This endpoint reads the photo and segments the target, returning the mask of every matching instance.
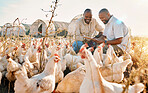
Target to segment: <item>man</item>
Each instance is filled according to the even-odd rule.
[[[94,43],[90,41],[90,43],[88,40],[84,39],[85,35],[87,37],[92,37],[92,35],[96,32],[94,31],[98,31],[100,33],[95,37],[100,37],[102,34],[103,29],[98,23],[96,20],[97,19],[92,18],[92,13],[91,9],[86,9],[83,14],[83,17],[77,20],[76,25],[75,34],[74,32],[74,37],[75,41],[74,42],[72,45],[75,52],[78,53],[79,51],[79,50],[84,43],[88,43],[89,46],[93,46],[94,44]]]
[[[124,23],[116,18],[112,15],[110,15],[109,11],[106,8],[102,9],[101,9],[99,13],[99,17],[101,20],[105,25],[105,27],[103,35],[99,38],[94,41],[97,42],[99,44],[103,43],[103,41],[106,45],[103,50],[104,53],[106,53],[108,43],[109,44],[111,44],[113,46],[114,50],[118,56],[121,56],[123,54],[123,50],[128,51],[129,51],[130,45],[129,38],[129,34],[128,29]]]

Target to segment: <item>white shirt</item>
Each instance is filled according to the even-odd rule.
[[[92,37],[98,34],[96,31],[101,32],[103,31],[102,25],[101,27],[98,22],[97,23],[96,19],[92,18],[90,23],[88,24],[84,22],[84,18],[83,17],[79,19],[76,21],[76,26],[74,35],[74,39],[78,41],[83,41],[83,39],[84,41],[83,36]]]
[[[109,21],[105,26],[104,32],[103,35],[106,36],[107,40],[114,40],[118,38],[123,37],[122,40],[121,44],[116,45],[122,49],[126,50],[128,53],[130,46],[129,33],[128,29],[124,23],[113,16],[112,16]]]

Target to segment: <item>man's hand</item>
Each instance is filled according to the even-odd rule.
[[[98,38],[94,38],[94,40],[93,41],[99,44],[104,43],[106,41],[104,39]]]
[[[98,32],[100,33],[93,38],[98,38],[102,36],[103,34],[103,32]]]

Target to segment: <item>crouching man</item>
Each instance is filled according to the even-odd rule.
[[[76,28],[74,34],[74,38],[75,40],[73,44],[72,45],[75,52],[78,53],[79,51],[79,50],[84,43],[88,43],[89,46],[92,47],[90,46],[95,46],[95,42],[85,39],[84,37],[93,37],[94,33],[97,31],[100,33],[95,37],[99,37],[103,34],[102,30],[103,32],[103,29],[98,23],[96,20],[97,19],[92,18],[92,13],[91,9],[86,9],[83,14],[83,17],[77,20],[76,24]]]
[[[99,45],[100,44],[104,42],[106,44],[104,48],[103,47],[103,51],[105,54],[108,47],[107,45],[110,44],[112,45],[116,54],[118,54],[118,56],[120,56],[124,54],[123,50],[128,52],[130,47],[129,33],[128,29],[125,24],[121,21],[117,19],[117,18],[110,14],[108,10],[104,8],[105,9],[101,9],[99,13],[99,17],[104,24],[105,24],[105,28],[103,34],[100,38],[95,39],[95,43],[96,41]]]

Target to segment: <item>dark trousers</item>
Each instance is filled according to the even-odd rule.
[[[114,49],[115,52],[118,57],[123,55],[124,53],[122,49],[116,45],[111,45]],[[106,54],[108,47],[108,45],[105,45],[103,48],[103,53]]]

